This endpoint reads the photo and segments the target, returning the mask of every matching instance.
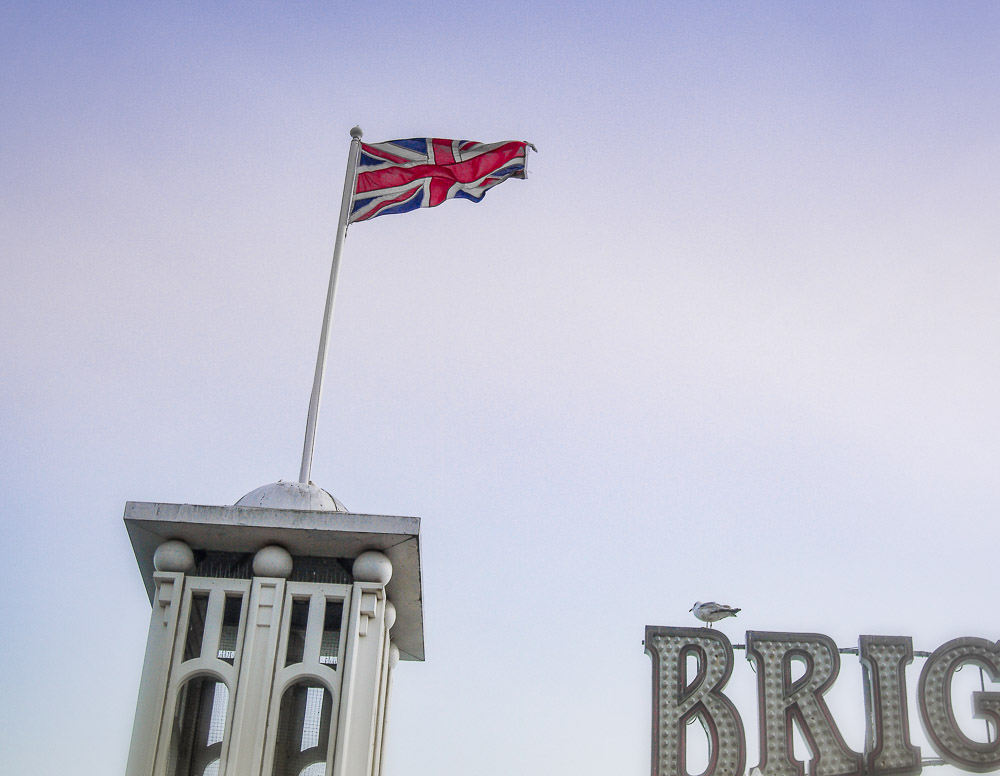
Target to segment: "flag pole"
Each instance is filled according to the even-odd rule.
[[[362,131],[358,125],[350,130],[352,139],[350,149],[338,226],[335,241],[330,278],[318,350],[313,386],[309,404],[299,479],[299,483],[308,483],[310,479],[315,440],[315,434],[324,377],[329,335],[335,298],[340,259],[353,197],[357,163],[360,154]]]

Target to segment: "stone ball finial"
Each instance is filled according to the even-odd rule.
[[[363,131],[362,131],[361,127],[356,125],[350,130],[350,134],[352,138],[357,139],[361,139],[363,135]]]
[[[391,601],[386,601],[385,605],[384,620],[386,629],[388,630],[392,628],[397,618],[397,613],[395,605]]]
[[[400,654],[397,646],[394,644],[390,646],[389,657],[389,665],[390,669],[394,669],[398,663],[400,658]]]
[[[188,573],[194,569],[194,555],[192,550],[185,542],[178,540],[169,540],[159,545],[154,554],[153,559],[154,568],[158,571]]]
[[[382,585],[387,584],[392,575],[392,564],[386,555],[378,551],[370,550],[360,554],[354,561],[352,569],[352,576],[356,581],[376,583]]]
[[[291,554],[283,547],[276,545],[270,545],[264,547],[257,552],[253,561],[253,572],[255,576],[266,577],[286,578],[292,573],[293,561]]]

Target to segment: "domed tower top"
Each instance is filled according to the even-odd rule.
[[[312,483],[290,482],[280,481],[262,486],[246,494],[236,502],[235,506],[264,507],[283,509],[348,513],[348,509],[327,491]]]

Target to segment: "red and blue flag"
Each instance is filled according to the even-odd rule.
[[[462,198],[480,202],[488,189],[510,178],[526,178],[527,147],[535,148],[530,143],[515,141],[490,143],[432,138],[415,138],[372,144],[361,144],[349,223],[367,220],[380,215],[406,212],[424,207],[433,207],[448,199]]]

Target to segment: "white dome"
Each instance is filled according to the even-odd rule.
[[[325,490],[311,483],[278,481],[258,488],[245,495],[236,502],[236,506],[257,507],[314,511],[349,512],[345,506]]]

